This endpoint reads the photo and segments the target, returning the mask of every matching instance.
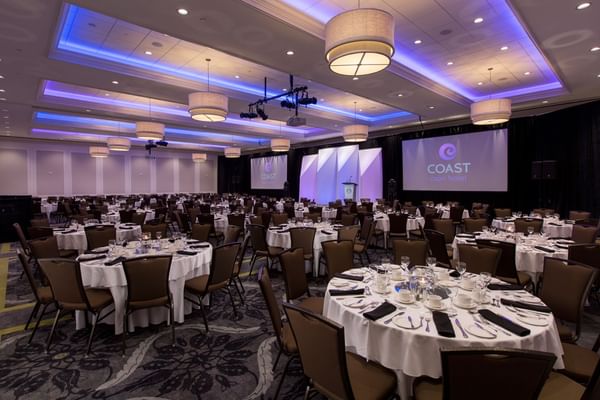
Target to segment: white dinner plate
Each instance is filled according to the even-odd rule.
[[[371,288],[375,293],[380,294],[389,294],[391,291],[391,287],[390,289],[389,285],[387,286],[385,291],[381,291],[376,288],[375,285],[372,285]]]
[[[465,330],[472,335],[480,338],[489,339],[493,339],[497,337],[497,335],[492,333],[492,331],[484,330],[473,324],[465,327]]]
[[[442,311],[446,309],[446,306],[443,302],[439,307],[435,307],[429,304],[429,302],[423,302],[424,306],[429,309],[435,311]]]
[[[458,283],[456,281],[448,280],[442,280],[444,281],[439,281],[438,284],[439,285],[441,286],[451,288],[449,287],[454,287],[458,286]]]
[[[421,327],[422,325],[421,318],[413,315],[402,315],[394,317],[392,321],[395,325],[404,329],[417,329]],[[412,327],[408,318],[409,317],[411,317],[412,321]]]
[[[549,325],[549,318],[544,317],[535,315],[531,315],[531,316],[520,313],[518,313],[517,315],[516,313],[516,318],[520,321],[526,324],[534,326],[545,326]]]
[[[347,307],[354,308],[360,308],[365,307],[373,303],[372,301],[365,298],[355,299],[357,298],[350,298],[342,301],[342,304]]]
[[[395,264],[388,264],[390,269],[393,270],[397,270],[403,268],[399,265]]]
[[[343,288],[348,286],[351,284],[348,282],[343,280],[333,279],[330,282],[331,285],[337,288]]]
[[[477,302],[476,302],[473,300],[472,299],[469,305],[463,305],[459,304],[453,300],[453,304],[458,307],[462,309],[472,309],[477,307]]]
[[[345,272],[346,273],[350,275],[359,276],[364,276],[365,272],[363,269],[353,269]]]

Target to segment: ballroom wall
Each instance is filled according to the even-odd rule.
[[[192,163],[191,154],[164,149],[154,151],[151,159],[145,151],[134,149],[128,152],[112,152],[107,159],[97,159],[89,157],[87,145],[11,140],[2,139],[0,143],[0,195],[31,195],[36,196],[59,195],[101,194],[162,193],[191,192],[217,192],[217,157],[210,154],[206,163]]]

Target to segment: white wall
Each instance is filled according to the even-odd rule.
[[[153,151],[152,158],[147,158],[147,152],[135,149],[128,152],[112,152],[107,159],[94,159],[89,156],[88,145],[84,145],[12,140],[0,140],[0,195],[31,195],[35,196],[95,194],[165,193],[188,192],[217,192],[217,156],[209,154],[206,163],[192,163],[190,153],[185,153],[160,149]]]

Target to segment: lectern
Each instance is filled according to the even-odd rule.
[[[356,202],[356,188],[357,184],[353,182],[344,182],[342,183],[344,190],[344,199],[351,199]]]

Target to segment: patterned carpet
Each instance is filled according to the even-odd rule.
[[[278,351],[266,306],[255,280],[243,281],[246,291],[244,304],[234,316],[228,298],[221,294],[214,296],[208,315],[210,330],[207,335],[199,311],[187,316],[185,323],[177,326],[175,347],[171,345],[170,329],[163,325],[140,329],[128,336],[126,357],[121,357],[121,336],[115,336],[111,325],[99,325],[90,357],[84,357],[88,330],[75,331],[75,322],[68,317],[60,322],[51,351],[46,355],[44,348],[52,313],[46,315],[45,326],[39,329],[32,344],[28,345],[29,331],[24,334],[22,326],[31,311],[31,297],[26,279],[20,277],[21,270],[14,255],[14,246],[3,245],[0,257],[0,274],[5,273],[6,287],[0,316],[0,399],[242,399],[272,399],[286,361],[284,355],[273,373],[272,368]],[[301,399],[306,385],[299,362],[293,361],[279,399]],[[590,347],[600,327],[600,312],[596,306],[587,310],[584,321],[583,338],[579,344]],[[273,282],[278,300],[282,298],[282,279],[274,277]],[[323,284],[315,284],[313,291],[317,294],[323,290]],[[1,270],[1,260],[6,260],[6,272]],[[370,250],[373,259],[378,256]]]

